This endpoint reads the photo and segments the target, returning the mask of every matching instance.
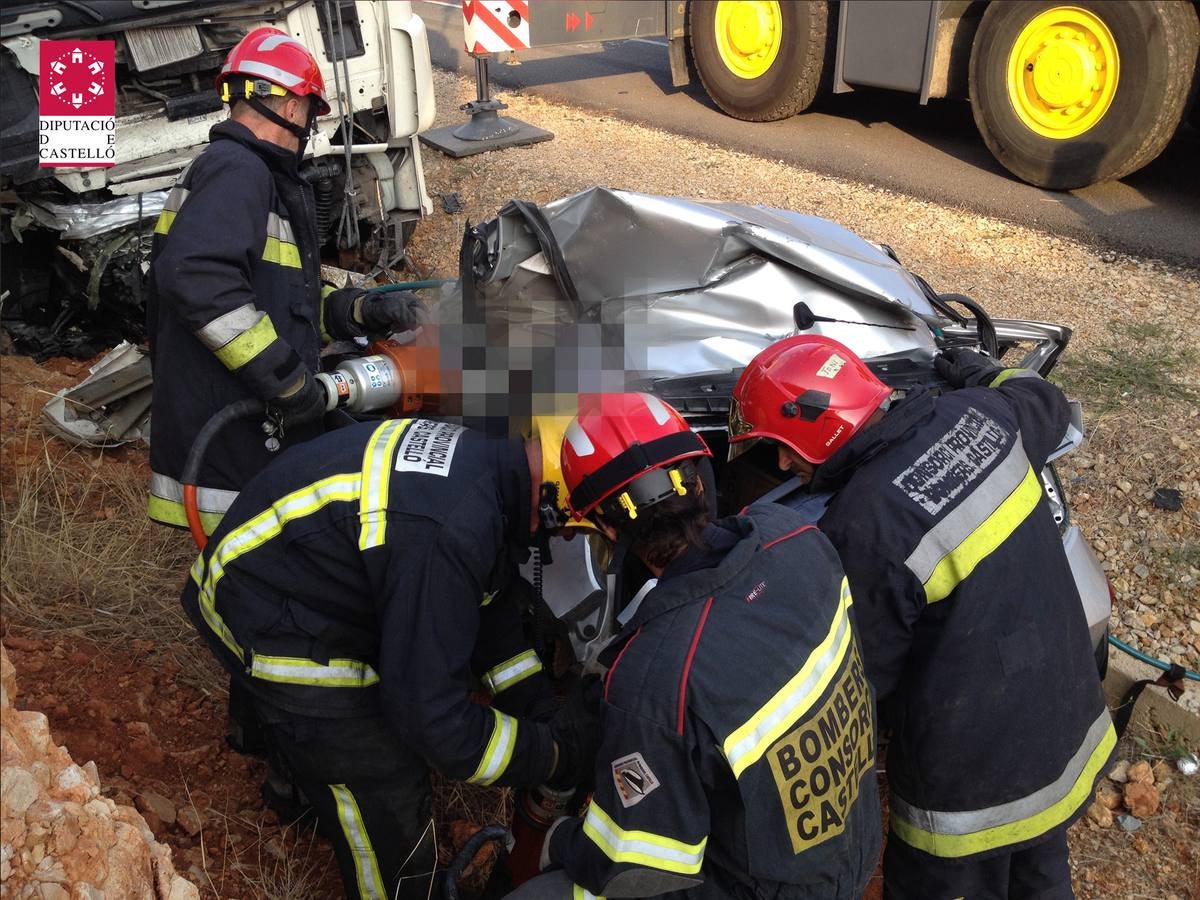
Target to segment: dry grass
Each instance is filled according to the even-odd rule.
[[[328,896],[331,877],[336,880],[332,854],[318,850],[317,831],[308,824],[287,825],[280,830],[271,828],[262,822],[209,810],[207,814],[220,816],[225,826],[220,866],[216,868],[211,854],[202,839],[201,846],[203,882],[198,886],[215,897],[227,897],[231,889],[265,900],[318,900]],[[248,834],[249,842],[243,845],[243,840]]]
[[[194,641],[194,632],[178,602],[180,586],[196,552],[188,535],[154,524],[145,514],[146,485],[139,471],[126,465],[104,465],[103,457],[70,450],[55,440],[41,440],[38,464],[17,467],[0,500],[3,539],[0,543],[0,569],[3,573],[4,611],[7,622],[46,634],[68,633],[97,641],[143,639],[158,643]]]

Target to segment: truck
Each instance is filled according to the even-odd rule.
[[[281,28],[312,50],[320,63],[332,112],[318,120],[300,171],[313,187],[323,258],[348,268],[379,271],[399,263],[417,220],[433,208],[425,186],[417,133],[433,124],[435,105],[426,29],[409,2],[354,0],[219,2],[212,0],[37,0],[5,4],[0,13],[0,247],[3,256],[4,326],[20,349],[38,355],[62,353],[88,357],[124,338],[138,341],[144,337],[143,290],[154,224],[166,194],[184,167],[207,145],[208,130],[227,115],[213,84],[228,52],[250,30],[267,24]],[[39,46],[43,40],[113,41],[116,79],[115,165],[105,168],[52,168],[39,158]]]
[[[921,105],[938,98],[968,98],[979,135],[998,162],[1016,177],[1042,188],[1066,190],[1127,176],[1156,159],[1175,134],[1197,89],[1197,55],[1200,39],[1196,0],[816,0],[535,0],[532,4],[487,0],[467,0],[474,7],[490,7],[499,27],[527,25],[529,47],[665,35],[673,81],[677,88],[697,79],[714,104],[727,114],[746,121],[775,121],[797,115],[825,94],[883,88],[916,95]]]

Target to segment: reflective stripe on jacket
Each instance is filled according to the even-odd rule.
[[[953,391],[937,397],[921,391],[895,405],[879,423],[862,431],[815,473],[814,490],[840,489],[820,523],[844,561],[854,597],[867,671],[880,699],[885,724],[893,729],[887,768],[892,795],[891,820],[894,836],[928,853],[947,858],[1013,850],[1071,822],[1085,809],[1095,782],[1116,742],[1098,679],[1081,602],[1038,474],[1068,426],[1068,407],[1060,391],[1032,373],[1006,369],[987,386]]]
[[[517,718],[544,704],[549,692],[540,661],[528,648],[510,592],[515,572],[514,554],[528,540],[531,494],[528,466],[521,442],[488,438],[454,424],[417,419],[365,423],[336,430],[286,452],[243,488],[193,567],[183,597],[184,607],[223,664],[266,704],[304,716],[343,717],[384,713],[400,737],[449,777],[476,783],[536,784],[549,774],[553,752],[547,726]],[[491,709],[471,702],[470,695],[480,681],[495,695]]]
[[[275,398],[306,371],[316,371],[322,341],[318,244],[311,188],[297,175],[294,153],[255,138],[244,126],[228,120],[210,130],[210,145],[186,168],[169,194],[155,227],[147,309],[154,382],[151,466],[155,476],[148,507],[149,516],[166,524],[186,525],[178,484],[192,441],[210,417],[231,402],[248,397]],[[210,532],[228,505],[224,497],[235,492],[271,459],[258,419],[229,424],[212,444],[200,472],[202,522]],[[284,446],[315,436],[322,428],[316,423],[288,429],[281,437]]]
[[[550,840],[550,855],[583,890],[597,896],[650,896],[683,889],[699,897],[813,896],[858,899],[875,867],[881,841],[879,805],[874,770],[874,705],[856,640],[850,592],[829,541],[792,511],[772,504],[754,504],[741,516],[722,520],[704,533],[710,545],[722,539],[726,545],[700,566],[666,571],[622,633],[623,648],[609,669],[594,797],[584,817],[557,824]]]

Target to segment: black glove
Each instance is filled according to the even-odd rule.
[[[935,371],[954,388],[972,387],[989,383],[1003,370],[1003,366],[992,358],[973,350],[959,347],[946,349],[934,359]]]
[[[425,321],[425,306],[416,295],[407,291],[370,291],[364,293],[355,318],[368,336],[385,336],[392,333],[408,331],[417,327]]]
[[[358,287],[348,287],[333,291],[323,298],[323,315],[325,330],[336,339],[349,339],[364,336],[362,325],[355,318],[356,302],[368,293],[365,289]]]
[[[272,416],[277,419],[283,428],[293,426],[320,419],[326,411],[328,396],[323,386],[310,374],[306,372],[301,387],[292,393],[285,396],[276,397],[268,402],[268,408]]]
[[[546,783],[550,787],[558,790],[576,787],[590,787],[594,773],[595,759],[600,743],[600,709],[601,687],[599,680],[591,679],[571,694],[565,705],[550,720],[550,730],[557,749],[557,762]]]

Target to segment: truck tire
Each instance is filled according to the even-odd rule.
[[[833,59],[829,3],[824,0],[801,2],[770,0],[693,0],[688,6],[689,43],[693,65],[709,97],[727,114],[746,121],[772,121],[787,118],[807,108],[830,79]]]
[[[1192,83],[1200,38],[1200,26],[1193,3],[1168,0],[1129,3],[1118,0],[1074,0],[1070,2],[994,0],[986,9],[975,36],[969,65],[969,91],[975,123],[989,150],[1004,167],[1024,181],[1048,189],[1064,190],[1122,177],[1151,162],[1163,150],[1178,126]]]

